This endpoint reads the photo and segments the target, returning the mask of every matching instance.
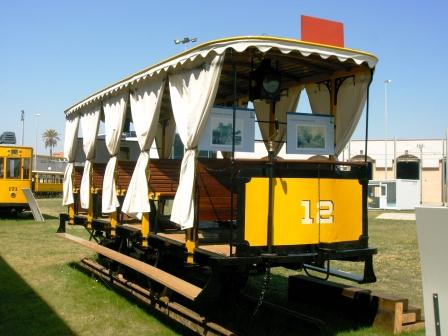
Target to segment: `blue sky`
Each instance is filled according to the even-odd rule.
[[[0,2],[0,108],[1,124],[0,131],[15,131],[20,144],[21,138],[20,110],[25,110],[25,145],[34,146],[36,134],[40,135],[45,129],[54,128],[62,135],[64,131],[64,109],[99,89],[143,68],[183,50],[183,46],[176,46],[172,40],[186,36],[197,37],[199,42],[236,35],[269,35],[296,38],[300,38],[300,15],[308,15],[344,22],[346,47],[372,52],[380,58],[371,88],[371,103],[370,134],[373,139],[384,139],[384,80],[392,79],[388,89],[388,135],[399,139],[418,138],[443,138],[448,124],[447,88],[448,67],[445,59],[448,52],[448,1],[358,1],[319,1],[313,0],[291,1],[146,1],[142,0],[120,1],[110,0],[24,1],[18,0]],[[363,138],[364,122],[355,133],[355,138]],[[38,153],[45,151],[39,140]]]

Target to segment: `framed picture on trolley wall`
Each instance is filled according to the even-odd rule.
[[[334,119],[332,116],[317,114],[293,113],[287,113],[287,139],[286,153],[291,154],[331,155],[334,155]]]
[[[199,144],[199,150],[218,151],[224,151],[228,152],[232,151],[232,141],[235,140],[235,151],[240,152],[254,152],[255,121],[255,111],[250,109],[237,108],[235,118],[235,137],[233,137],[233,108],[225,107],[213,107]]]

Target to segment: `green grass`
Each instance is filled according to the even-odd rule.
[[[81,258],[89,255],[89,251],[56,237],[55,233],[58,226],[58,220],[49,218],[58,214],[61,209],[59,200],[42,200],[38,201],[47,218],[46,223],[36,223],[30,216],[14,219],[0,219],[0,335],[146,335],[176,335],[180,334],[165,319],[159,320],[143,307],[128,299],[73,267],[72,263],[78,262]],[[81,228],[70,227],[70,231],[76,230],[78,235],[85,235]]]
[[[415,221],[401,220],[384,220],[375,218],[383,212],[377,211],[369,211],[369,228],[370,246],[378,248],[378,254],[374,256],[374,267],[377,278],[377,283],[360,285],[334,277],[330,277],[331,281],[353,285],[369,289],[376,293],[397,297],[408,298],[411,306],[422,308],[423,317],[423,304],[420,262]],[[305,273],[276,267],[272,272],[274,276],[267,296],[269,300],[280,302],[287,300],[287,276]],[[384,335],[390,335],[384,331],[373,328],[367,328],[351,331],[344,330],[344,325],[339,332],[336,327],[331,333],[339,336]],[[333,262],[331,267],[362,274],[362,268],[360,264],[343,262]],[[251,280],[255,290],[249,290],[253,294],[257,293],[256,288],[260,288],[262,281],[262,276]],[[424,335],[424,330],[410,333],[403,333],[403,335]]]
[[[104,284],[80,271],[73,265],[84,257],[91,255],[89,251],[59,238],[54,235],[58,225],[57,215],[64,210],[59,199],[38,199],[39,204],[46,218],[46,223],[38,223],[28,216],[11,219],[0,218],[0,335],[177,335],[185,332],[164,318],[109,288]],[[370,229],[371,245],[378,247],[379,253],[375,258],[375,266],[378,282],[365,287],[381,292],[409,298],[411,305],[422,307],[422,297],[420,267],[415,222],[407,221],[376,220],[378,213],[370,212]],[[275,275],[268,293],[269,298],[275,297],[279,301],[286,300],[286,275],[298,273],[280,268],[273,271]],[[389,335],[381,331],[370,328],[353,331],[349,330],[333,331],[332,335]],[[70,232],[80,236],[86,235],[81,227],[69,227]],[[251,280],[254,293],[258,293],[260,278]],[[423,335],[425,332],[416,332],[409,335]],[[357,271],[357,266],[350,266],[350,270]]]

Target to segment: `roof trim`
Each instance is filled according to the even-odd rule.
[[[255,47],[262,52],[266,52],[273,48],[279,49],[282,53],[287,54],[296,51],[307,57],[313,54],[319,55],[322,59],[326,59],[330,57],[336,57],[340,62],[344,62],[350,59],[359,65],[366,63],[370,68],[374,68],[378,60],[376,56],[366,52],[345,48],[303,41],[295,39],[266,36],[240,36],[214,40],[206,42],[187,50],[146,68],[98,91],[68,108],[64,113],[68,116],[75,112],[92,103],[100,100],[104,97],[122,90],[139,82],[139,81],[170,70],[182,65],[188,61],[192,61],[199,57],[205,58],[209,53],[213,52],[219,54],[223,54],[227,49],[231,48],[237,52],[243,52],[248,48]]]

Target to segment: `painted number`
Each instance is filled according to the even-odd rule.
[[[324,224],[333,224],[333,214],[334,208],[332,200],[322,200],[318,202],[317,201],[316,206],[317,210],[315,218],[317,218],[317,223]],[[314,219],[311,215],[311,200],[302,200],[301,205],[304,209],[304,216],[301,222],[303,224],[313,224]]]
[[[17,191],[17,187],[9,187],[8,190],[11,191]]]

